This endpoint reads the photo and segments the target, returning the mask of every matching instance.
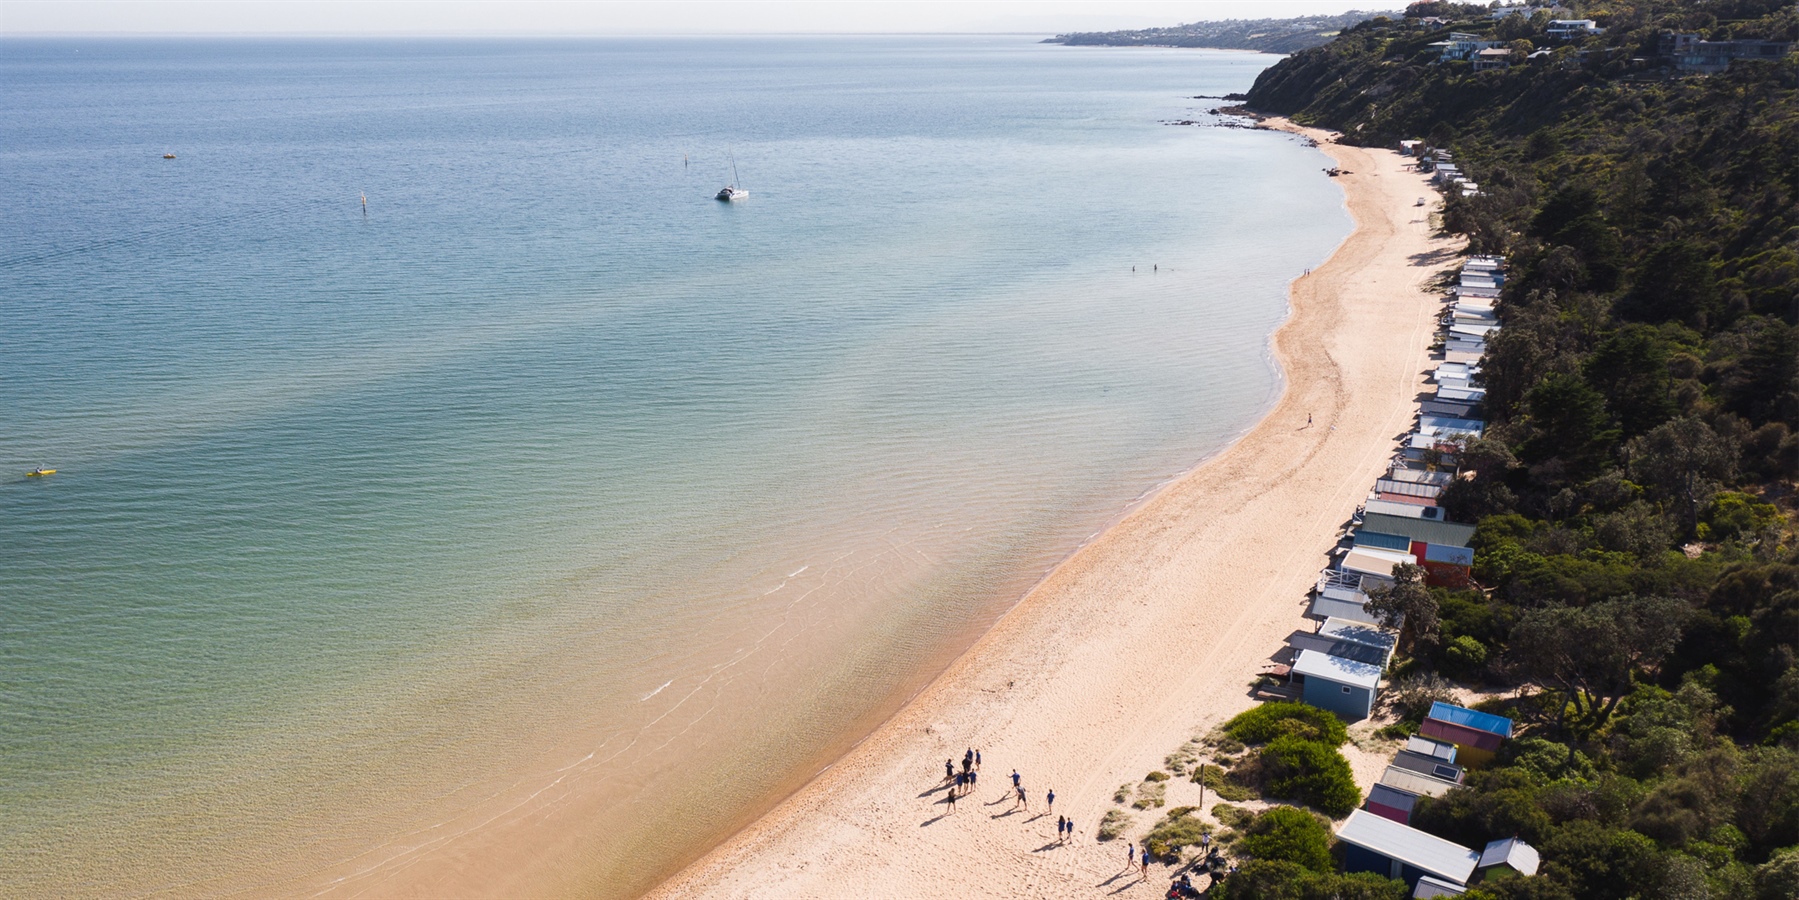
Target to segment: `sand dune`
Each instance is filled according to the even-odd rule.
[[[1287,386],[1275,409],[1244,438],[1164,490],[1061,565],[934,683],[844,758],[760,820],[664,884],[652,897],[910,897],[1161,896],[1167,881],[1122,875],[1123,843],[1097,843],[1094,830],[1119,784],[1138,781],[1184,741],[1252,704],[1247,683],[1302,620],[1303,599],[1344,523],[1381,470],[1413,415],[1440,302],[1421,287],[1460,247],[1433,235],[1417,197],[1435,197],[1395,152],[1322,143],[1338,167],[1356,228],[1330,258],[1291,287],[1292,315],[1273,338]],[[940,801],[943,763],[971,746],[983,750],[982,784],[951,813]],[[1043,809],[1043,793],[1055,789],[1055,811],[1075,818],[1077,839],[1055,845],[1055,815]],[[1029,812],[1011,812],[1007,774],[1019,771],[1032,801]]]

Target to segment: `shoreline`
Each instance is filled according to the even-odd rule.
[[[833,896],[847,883],[879,886],[872,893],[899,896],[1035,896],[1045,892],[1113,894],[1116,869],[1117,844],[1096,844],[1093,833],[1117,783],[1137,781],[1184,741],[1253,704],[1245,685],[1292,628],[1302,628],[1305,589],[1413,412],[1440,304],[1420,289],[1459,245],[1432,235],[1410,197],[1434,197],[1421,177],[1401,170],[1397,152],[1337,145],[1323,132],[1268,118],[1259,126],[1310,137],[1335,162],[1354,226],[1322,264],[1291,282],[1288,315],[1267,341],[1281,376],[1279,393],[1260,420],[1191,470],[1160,485],[1053,568],[961,655],[878,726],[764,814],[650,892],[648,896]],[[991,782],[965,799],[961,815],[948,815],[936,795],[938,759],[961,755],[964,746],[981,747]],[[1073,813],[1079,831],[1066,846],[1055,846],[1047,813],[1011,813],[1000,784],[1015,767],[1034,797],[1055,788],[1058,812]],[[1139,813],[1132,837],[1158,816]]]

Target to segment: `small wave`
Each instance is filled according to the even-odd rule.
[[[673,678],[661,685],[653,691],[641,698],[639,702],[644,702],[654,697],[672,684]]]
[[[787,577],[789,578],[796,577],[809,569],[809,565],[803,565],[801,568],[791,573]]]

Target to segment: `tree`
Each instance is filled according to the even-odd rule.
[[[1629,469],[1636,480],[1656,489],[1661,496],[1680,501],[1683,525],[1689,535],[1696,528],[1700,505],[1711,496],[1713,483],[1729,477],[1733,472],[1737,455],[1734,448],[1702,421],[1692,416],[1672,420],[1629,442],[1626,449]]]
[[[1275,806],[1258,815],[1247,827],[1240,846],[1243,852],[1254,859],[1290,862],[1314,872],[1330,872],[1334,868],[1330,852],[1331,832],[1311,813],[1293,807]]]
[[[1648,322],[1679,321],[1702,328],[1715,324],[1720,305],[1719,291],[1708,253],[1689,241],[1676,240],[1659,245],[1645,257],[1636,274],[1631,292],[1620,304],[1619,312],[1627,317]]]
[[[1394,579],[1391,585],[1380,585],[1368,591],[1367,611],[1372,614],[1383,627],[1391,629],[1404,628],[1414,641],[1430,641],[1436,638],[1440,626],[1438,600],[1424,582],[1425,570],[1420,566],[1410,563],[1402,563],[1394,568]]]
[[[1524,396],[1531,436],[1520,446],[1519,456],[1533,465],[1559,459],[1575,474],[1593,473],[1601,468],[1619,435],[1605,406],[1604,397],[1583,380],[1571,375],[1551,373]]]
[[[1635,674],[1640,671],[1654,672],[1672,651],[1691,612],[1687,605],[1674,599],[1625,597],[1581,607],[1553,606],[1527,611],[1513,628],[1509,654],[1527,676],[1562,690],[1582,721],[1593,728],[1604,724],[1620,699],[1630,691]]]
[[[1619,420],[1624,437],[1632,437],[1642,434],[1674,416],[1677,410],[1672,391],[1672,381],[1668,368],[1670,353],[1667,344],[1654,327],[1632,323],[1605,338],[1583,365],[1584,378],[1604,396],[1608,408]]]

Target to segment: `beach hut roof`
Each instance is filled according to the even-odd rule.
[[[1299,652],[1315,651],[1330,656],[1384,668],[1389,657],[1382,648],[1340,639],[1314,632],[1297,631],[1289,635],[1287,643]]]
[[[1389,766],[1382,775],[1380,783],[1424,796],[1441,797],[1457,787],[1456,783],[1395,766]]]
[[[1402,535],[1412,540],[1433,544],[1461,547],[1469,546],[1476,526],[1369,512],[1364,514],[1361,529],[1384,533]]]
[[[1502,716],[1473,710],[1438,701],[1431,708],[1427,717],[1509,738],[1513,732],[1513,720]]]
[[[1408,752],[1428,756],[1448,762],[1454,762],[1456,751],[1455,745],[1450,743],[1437,741],[1420,735],[1411,735],[1408,739],[1404,748]]]
[[[1446,881],[1429,876],[1422,876],[1418,881],[1411,896],[1415,900],[1427,900],[1431,898],[1461,896],[1466,893],[1465,887]]]
[[[1344,684],[1372,690],[1377,687],[1382,670],[1379,666],[1331,655],[1315,650],[1301,650],[1292,666],[1293,673],[1310,678],[1314,677],[1339,684]]]
[[[1409,552],[1411,540],[1403,535],[1380,533],[1363,528],[1355,533],[1354,540],[1355,546]]]
[[[1503,864],[1507,865],[1521,874],[1527,876],[1536,874],[1540,863],[1540,857],[1538,851],[1528,844],[1515,838],[1491,841],[1481,854],[1477,868],[1483,868]]]
[[[1481,855],[1473,850],[1363,810],[1352,812],[1337,833],[1337,840],[1369,850],[1455,884],[1466,884]]]
[[[1391,786],[1377,783],[1369,791],[1367,798],[1368,803],[1375,804],[1408,812],[1412,810],[1419,795],[1412,792]]]
[[[1370,624],[1375,624],[1375,617],[1367,612],[1364,602],[1342,599],[1322,594],[1313,600],[1308,616],[1315,618],[1345,620]]]
[[[1327,617],[1317,633],[1341,640],[1349,641],[1379,648],[1389,653],[1396,647],[1397,635],[1364,622],[1333,617]]]
[[[1403,563],[1416,563],[1416,559],[1410,553],[1366,547],[1355,547],[1348,552],[1340,564],[1340,568],[1346,571],[1366,573],[1390,578],[1395,567]]]

